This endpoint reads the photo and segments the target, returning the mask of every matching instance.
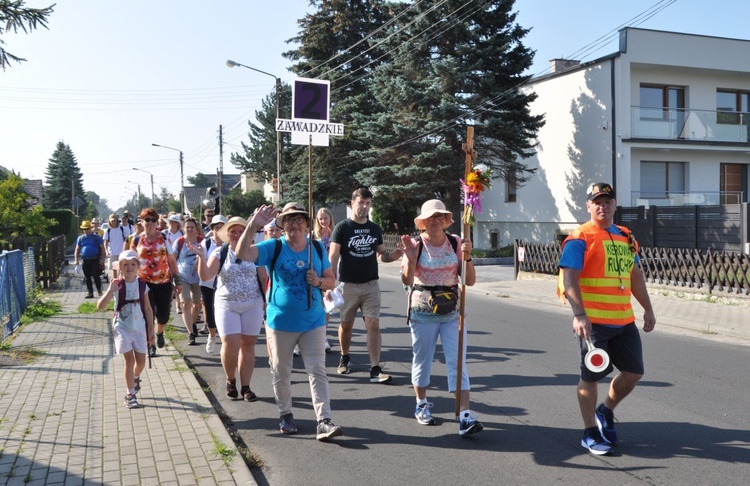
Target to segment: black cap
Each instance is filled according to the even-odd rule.
[[[587,192],[587,200],[591,201],[598,197],[604,195],[615,199],[615,192],[611,185],[607,183],[603,182],[593,183],[588,189]]]

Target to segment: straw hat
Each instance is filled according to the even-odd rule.
[[[437,214],[441,214],[445,215],[443,222],[443,229],[447,228],[453,224],[453,216],[451,212],[447,210],[443,202],[437,199],[427,201],[422,205],[420,214],[414,219],[415,225],[419,230],[425,230],[425,220]]]
[[[216,233],[219,238],[224,242],[228,243],[229,241],[228,231],[232,226],[239,225],[244,228],[247,226],[247,222],[244,218],[238,217],[233,217],[228,220],[220,230]]]
[[[97,217],[93,217],[95,218],[92,218],[91,222],[92,226],[94,224],[99,224],[99,221]]]
[[[87,220],[84,220],[80,226],[80,229],[84,230],[93,228],[92,227],[91,224],[91,222]]]
[[[295,202],[290,202],[285,205],[282,211],[276,218],[276,225],[281,228],[283,228],[284,221],[287,216],[294,215],[298,214],[304,216],[309,224],[309,215],[307,211],[303,205],[299,203]]]

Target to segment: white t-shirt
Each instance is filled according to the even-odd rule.
[[[113,325],[131,331],[145,330],[145,317],[142,312],[140,302],[125,304],[120,311],[115,314]],[[125,299],[129,301],[139,299],[139,284],[137,279],[133,282],[125,282]],[[114,293],[115,309],[118,307],[119,291]],[[144,295],[150,290],[146,287]]]
[[[108,228],[104,233],[103,240],[108,242],[108,248],[111,255],[118,256],[123,250],[125,240],[130,234],[129,228],[122,226]]]
[[[180,237],[184,235],[184,233],[182,229],[178,230],[178,232],[174,233],[172,233],[168,228],[164,233],[165,235],[168,243],[170,247],[173,247],[176,240]]]

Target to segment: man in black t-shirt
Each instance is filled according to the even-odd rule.
[[[381,307],[377,257],[384,263],[395,261],[403,255],[402,249],[397,249],[390,253],[386,252],[380,227],[368,219],[373,195],[367,188],[360,188],[353,192],[351,202],[352,216],[336,225],[331,236],[329,258],[336,278],[345,284],[343,290],[344,303],[340,309],[341,323],[339,329],[339,339],[341,350],[340,363],[337,370],[339,374],[348,374],[350,370],[350,362],[349,351],[357,310],[361,309],[367,333],[367,346],[370,359],[370,381],[374,383],[383,383],[391,380],[391,376],[383,373],[380,363],[381,339],[379,327],[379,312]]]

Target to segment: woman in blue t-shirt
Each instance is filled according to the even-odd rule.
[[[278,240],[271,239],[253,245],[255,231],[271,221],[275,213],[274,206],[261,206],[253,216],[238,243],[236,251],[238,258],[269,267],[271,286],[267,294],[267,337],[271,350],[271,368],[274,390],[280,417],[279,429],[282,433],[291,434],[298,432],[292,416],[291,376],[294,346],[298,345],[308,374],[313,404],[318,423],[316,439],[323,440],[342,435],[342,429],[331,422],[330,404],[325,363],[325,313],[322,303],[322,291],[334,289],[335,279],[326,252],[319,248],[311,251],[310,216],[301,204],[292,202],[287,204],[276,218],[276,224],[284,230],[284,236]],[[307,297],[311,294],[312,302]]]

